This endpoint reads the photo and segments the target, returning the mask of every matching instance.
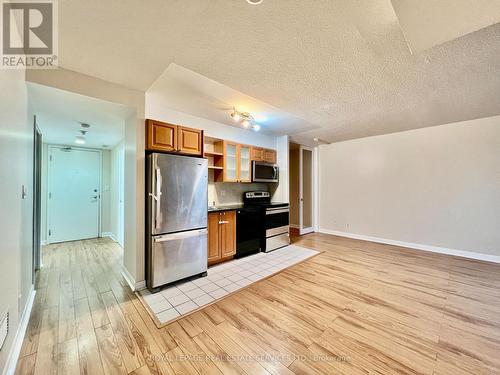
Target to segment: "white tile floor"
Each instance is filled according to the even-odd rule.
[[[184,282],[164,289],[158,293],[152,294],[146,290],[140,292],[145,302],[161,323],[166,323],[192,311],[211,303],[231,293],[317,254],[317,251],[292,245],[269,253],[260,253],[236,260],[229,261],[209,268],[207,277],[196,279],[192,281]]]

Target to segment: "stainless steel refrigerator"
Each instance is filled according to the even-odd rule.
[[[176,155],[154,153],[147,156],[147,245],[146,256],[148,289],[156,291],[162,286],[186,278],[201,274],[206,274],[207,268],[207,217],[208,199],[207,195],[208,177],[208,165],[206,159]]]

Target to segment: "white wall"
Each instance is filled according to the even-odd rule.
[[[343,142],[320,146],[319,169],[319,224],[322,231],[336,231],[462,251],[500,256],[500,116],[493,117]]]
[[[277,157],[280,168],[280,182],[278,186],[275,184],[249,184],[227,183],[217,183],[210,179],[208,190],[208,200],[210,205],[215,201],[217,205],[240,203],[242,202],[242,194],[244,191],[257,190],[270,190],[273,194],[273,200],[288,202],[288,175],[287,171],[288,167],[288,137],[275,137],[252,131],[223,124],[176,111],[163,106],[158,105],[158,101],[154,94],[150,93],[146,93],[146,118],[177,124],[181,124],[186,126],[204,130],[206,136],[224,139],[240,143],[273,149],[277,149]]]
[[[29,299],[32,286],[32,218],[33,196],[33,120],[28,106],[27,91],[25,81],[25,72],[21,70],[0,70],[0,187],[1,191],[0,238],[0,317],[8,310],[10,314],[10,329],[4,346],[0,352],[0,373],[2,373],[13,348],[14,339],[19,328],[22,314]],[[21,195],[21,191],[23,184],[26,188],[27,196],[23,199]]]
[[[110,226],[109,231],[118,242],[123,246],[123,219],[120,215],[120,210],[123,203],[123,187],[124,143],[122,141],[111,150],[110,171]]]
[[[101,150],[102,154],[101,169],[101,189],[101,217],[100,230],[101,234],[105,233],[109,233],[111,230],[111,220],[112,216],[111,207],[111,175],[112,171],[111,164],[111,154],[110,150]]]

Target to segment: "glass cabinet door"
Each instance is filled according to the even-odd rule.
[[[239,170],[240,168],[240,179],[239,177],[240,182],[251,182],[251,156],[250,158],[251,147],[243,145],[240,145]]]
[[[237,181],[238,177],[237,170],[237,145],[232,143],[226,143],[225,154],[225,166],[224,164],[225,174],[224,181]]]

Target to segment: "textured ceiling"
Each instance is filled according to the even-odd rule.
[[[500,0],[494,0],[411,0],[391,0],[400,25],[410,48],[413,53],[420,52],[488,26],[500,22]]]
[[[231,116],[234,108],[241,112],[249,112],[261,127],[261,133],[272,135],[295,133],[316,127],[304,120],[263,102],[176,64],[172,63],[153,84],[146,93],[146,99],[151,107],[161,107],[167,105],[171,109],[239,128],[243,126],[234,121]]]
[[[244,0],[143,0],[63,0],[59,2],[60,62],[62,67],[145,91],[172,62],[283,110],[320,127],[300,134],[294,128],[294,139],[309,139],[313,137],[334,141],[386,133],[500,114],[500,24],[496,24],[416,54],[410,53],[390,0],[266,0],[259,6],[251,6]]]

